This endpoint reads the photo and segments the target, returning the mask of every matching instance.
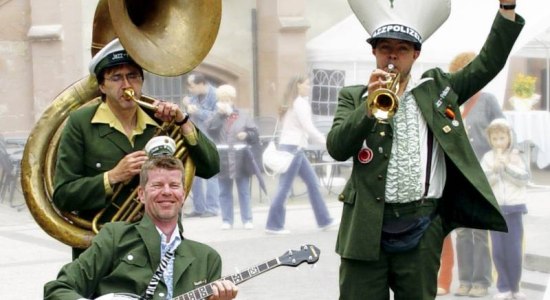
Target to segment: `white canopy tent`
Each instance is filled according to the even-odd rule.
[[[422,52],[413,70],[413,76],[419,76],[424,70],[434,67],[439,67],[446,70],[450,61],[457,54],[464,51],[470,51],[479,52],[489,31],[498,7],[496,1],[462,0],[452,2],[451,14],[448,20],[424,43]],[[368,75],[375,67],[370,45],[365,41],[369,36],[353,14],[346,18],[307,43],[308,60],[312,69],[329,69],[344,70],[346,74],[346,85],[364,82]],[[515,45],[512,55],[535,57],[549,57],[550,35],[547,30],[550,25],[550,0],[524,0],[517,3],[517,12],[526,19],[526,25]],[[496,95],[498,99],[503,99],[507,74],[507,67],[484,89]],[[545,45],[544,50],[527,51],[525,47],[530,42]]]

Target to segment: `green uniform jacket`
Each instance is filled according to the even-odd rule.
[[[93,299],[102,295],[115,292],[139,295],[143,294],[161,260],[160,243],[160,236],[155,226],[146,215],[141,221],[135,223],[115,222],[106,224],[94,239],[91,247],[81,254],[78,259],[64,266],[59,273],[57,280],[46,283],[44,290],[44,299],[73,300],[84,297]],[[183,239],[175,252],[173,280],[174,286],[174,297],[178,296],[194,289],[206,283],[213,282],[221,277],[222,262],[220,256],[215,250],[208,246],[194,241]],[[166,294],[166,286],[162,279],[154,292],[154,299],[164,299],[159,294]]]
[[[457,73],[448,74],[439,69],[431,69],[424,73],[420,84],[411,91],[423,116],[445,154],[447,179],[438,209],[446,231],[459,227],[466,227],[506,231],[507,227],[487,180],[471,147],[460,114],[459,106],[481,89],[497,75],[505,64],[513,45],[523,26],[524,20],[516,14],[516,23],[508,20],[498,14],[483,48],[473,62]],[[379,256],[387,170],[392,144],[392,124],[380,124],[374,119],[366,117],[366,111],[363,95],[366,90],[365,86],[344,87],[340,92],[338,105],[333,125],[327,137],[327,150],[335,160],[344,161],[353,156],[353,166],[351,176],[339,198],[344,204],[341,222],[337,241],[336,250],[343,258],[363,260],[377,260]],[[365,138],[374,154],[372,161],[366,164],[360,163],[356,158]],[[454,126],[444,112],[448,106],[453,110],[459,122],[458,126]]]
[[[60,210],[67,211],[79,211],[80,216],[88,217],[107,205],[107,199],[103,177],[105,172],[115,167],[118,162],[126,155],[139,150],[143,150],[146,144],[154,135],[157,127],[148,124],[142,135],[135,136],[133,148],[125,135],[106,124],[92,124],[91,121],[99,105],[95,105],[88,107],[84,107],[72,112],[62,134],[58,150],[55,176],[53,201]],[[219,172],[220,164],[219,157],[215,144],[211,141],[197,129],[197,146],[186,145],[191,158],[196,166],[196,175],[205,178],[210,178]],[[117,199],[126,199],[132,189],[138,185],[139,176],[135,176],[132,183],[127,185],[123,190]]]

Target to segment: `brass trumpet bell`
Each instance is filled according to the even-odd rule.
[[[392,72],[388,77],[388,82],[386,87],[378,89],[373,92],[368,94],[367,99],[367,109],[378,121],[382,122],[386,122],[393,117],[398,108],[399,104],[399,98],[397,94],[399,87],[400,74]],[[389,69],[392,71],[393,67],[390,65]]]

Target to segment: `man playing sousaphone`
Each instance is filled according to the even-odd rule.
[[[444,237],[454,228],[461,227],[506,231],[507,226],[486,178],[469,143],[460,114],[459,106],[491,81],[501,70],[524,24],[523,18],[515,14],[515,0],[501,0],[499,9],[486,42],[479,54],[471,63],[453,75],[436,68],[424,72],[421,79],[411,78],[412,66],[421,53],[422,44],[447,18],[450,12],[450,0],[349,0],[352,9],[371,37],[367,40],[376,59],[376,68],[367,80],[366,85],[345,87],[341,90],[332,128],[327,137],[327,150],[334,159],[344,161],[353,158],[352,175],[338,199],[344,203],[336,250],[341,257],[340,274],[340,299],[390,299],[390,288],[396,300],[411,299],[435,299],[437,287],[437,276]],[[384,106],[375,107],[377,90],[388,87],[390,65],[394,65],[391,73],[400,73],[399,88],[383,96],[397,101],[399,105],[393,116],[389,113],[378,117],[374,111]]]
[[[110,202],[115,184],[124,184],[116,199],[125,199],[137,185],[139,171],[147,158],[144,147],[153,136],[162,122],[173,121],[180,129],[184,137],[184,142],[191,158],[196,166],[196,175],[207,179],[219,172],[219,158],[215,145],[188,120],[188,115],[181,111],[176,104],[155,100],[156,111],[152,117],[127,96],[127,92],[133,92],[135,98],[140,99],[143,82],[143,70],[128,54],[116,38],[108,44],[92,58],[89,67],[90,73],[96,76],[102,100],[99,104],[84,107],[72,112],[62,133],[59,145],[54,182],[53,202],[61,211],[77,211],[79,216],[89,220]],[[81,253],[82,249],[73,248],[73,260]]]

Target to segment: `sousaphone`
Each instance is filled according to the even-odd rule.
[[[197,1],[179,0],[100,0],[96,9],[94,19],[92,43],[92,56],[116,36],[133,59],[147,71],[162,76],[175,76],[184,74],[195,68],[204,58],[210,50],[217,35],[221,18],[221,0],[203,0]],[[70,112],[82,106],[100,101],[97,81],[94,76],[86,76],[70,86],[58,95],[46,109],[33,128],[27,141],[22,160],[21,182],[25,199],[30,212],[39,225],[51,236],[72,247],[87,248],[95,234],[91,228],[91,220],[85,220],[72,213],[59,211],[52,202],[53,182],[58,144],[62,130]],[[194,173],[194,166],[191,159],[185,160],[186,172],[185,189],[189,192]],[[179,152],[184,158],[187,152],[184,146]],[[143,96],[144,100],[151,100],[151,98]]]

